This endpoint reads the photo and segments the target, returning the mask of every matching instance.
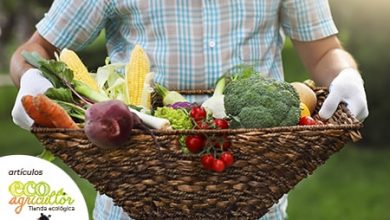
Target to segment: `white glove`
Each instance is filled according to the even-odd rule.
[[[49,80],[43,77],[40,70],[32,68],[25,72],[22,76],[20,82],[20,88],[15,101],[14,106],[12,110],[12,114],[13,122],[17,125],[24,129],[29,130],[33,124],[34,121],[27,115],[21,102],[22,97],[26,95],[35,95],[46,92],[47,89],[53,87]]]
[[[352,68],[347,68],[340,72],[338,76],[332,81],[329,87],[329,95],[325,100],[319,112],[319,116],[324,119],[329,119],[333,115],[337,108],[340,102],[345,102],[352,115],[358,119],[359,121],[363,121],[369,114],[367,104],[366,96],[365,91],[363,85],[363,81],[358,71]]]

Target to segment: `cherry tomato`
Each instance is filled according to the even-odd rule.
[[[230,148],[231,144],[231,142],[229,140],[225,139],[225,141],[223,141],[222,149],[224,151]],[[216,142],[214,146],[218,149],[221,149],[221,144],[219,143],[222,143],[222,142]]]
[[[230,167],[233,164],[234,160],[233,154],[230,152],[223,152],[221,155],[221,159],[224,163],[226,167]]]
[[[199,129],[209,129],[209,124],[201,120],[199,121],[197,121],[196,124],[196,128]]]
[[[205,119],[207,115],[207,113],[205,109],[203,107],[199,106],[196,106],[192,107],[190,111],[190,115],[195,121],[199,121]]]
[[[223,129],[228,129],[229,127],[228,121],[224,119],[214,119],[214,123],[216,127],[216,128]]]
[[[193,153],[198,153],[202,150],[205,145],[205,138],[203,136],[199,135],[189,135],[191,136],[187,136],[185,140],[186,145],[189,151]]]
[[[207,155],[203,155],[201,158],[201,162],[203,166],[206,170],[212,170],[213,166],[214,158],[214,156],[210,154],[205,154]]]
[[[215,159],[213,162],[213,164],[212,169],[217,172],[223,172],[225,169],[225,163],[221,160],[219,159]]]
[[[305,117],[301,117],[299,121],[299,125],[315,125],[318,123],[310,116],[303,116]]]

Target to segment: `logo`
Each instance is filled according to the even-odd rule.
[[[72,219],[88,219],[88,212],[85,201],[79,189],[73,180],[62,170],[55,165],[47,161],[35,157],[19,155],[0,157],[0,219],[36,219],[43,220]]]
[[[52,191],[49,184],[43,181],[37,183],[33,181],[29,181],[25,183],[18,181],[14,181],[9,187],[9,191],[12,196],[9,202],[10,205],[16,205],[15,211],[16,215],[20,213],[26,204],[27,204],[30,209],[34,210],[34,206],[42,206],[41,210],[42,209],[46,209],[45,207],[48,205],[58,207],[49,207],[48,209],[49,211],[60,210],[69,210],[73,211],[75,207],[63,205],[71,205],[74,203],[74,199],[63,191],[63,188],[57,191],[54,190]]]

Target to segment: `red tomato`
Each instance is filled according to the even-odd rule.
[[[228,129],[229,127],[228,121],[224,119],[214,119],[214,123],[216,127],[216,128],[223,129]]]
[[[203,166],[206,170],[212,170],[213,166],[214,158],[214,156],[210,154],[205,154],[207,155],[203,155],[201,158],[201,162]]]
[[[299,121],[299,125],[315,125],[318,123],[310,116],[303,116],[305,117],[301,117]]]
[[[224,151],[230,148],[231,144],[231,143],[230,141],[225,139],[225,141],[224,141],[222,146],[222,150],[224,150]],[[221,145],[220,142],[216,142],[214,146],[218,149],[221,149]]]
[[[213,164],[212,169],[217,172],[223,172],[225,169],[225,165],[223,161],[219,159],[215,159],[213,162]]]
[[[198,153],[202,150],[205,145],[205,138],[203,136],[199,135],[189,135],[191,136],[186,136],[185,142],[187,147],[190,152],[194,153]]]
[[[202,121],[197,121],[196,124],[196,128],[199,129],[209,129],[209,127],[208,123],[205,122],[201,120]]]
[[[226,167],[230,167],[233,164],[234,160],[233,154],[230,152],[223,152],[221,155],[221,159],[224,163]]]
[[[193,106],[195,107],[191,108],[190,112],[190,116],[196,121],[198,121],[202,120],[206,118],[207,114],[206,110],[203,107],[199,106]]]

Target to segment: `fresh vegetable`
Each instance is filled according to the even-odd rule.
[[[224,162],[220,159],[215,159],[213,162],[213,164],[212,169],[217,172],[223,172],[225,170],[226,166]]]
[[[303,116],[305,117],[301,117],[299,121],[299,125],[315,125],[318,123],[310,116]]]
[[[46,60],[41,57],[36,53],[31,53],[24,51],[21,53],[28,63],[34,65],[41,70],[44,77],[48,79],[56,89],[65,89],[70,91],[76,100],[73,100],[79,104],[81,103],[89,105],[92,104],[101,98],[105,94],[100,94],[100,96],[96,98],[96,93],[100,93],[100,91],[95,91],[87,85],[81,81],[80,81],[74,80],[74,73],[64,62],[55,60]],[[80,90],[84,94],[80,94],[75,88],[80,88],[78,85],[82,85]]]
[[[128,103],[127,97],[126,82],[123,76],[122,72],[123,72],[125,68],[125,64],[117,63],[113,64],[105,63],[107,64],[103,66],[98,68],[96,75],[96,79],[99,89],[103,91],[108,97],[110,99],[115,99],[120,100],[126,103]]]
[[[105,94],[92,89],[86,84],[81,81],[75,80],[74,81],[73,79],[72,84],[74,88],[79,94],[84,96],[95,102],[101,102],[109,100],[109,99]]]
[[[198,153],[202,150],[205,145],[205,139],[203,136],[199,135],[188,135],[190,136],[186,136],[185,141],[186,146],[191,153]]]
[[[221,155],[220,159],[223,161],[226,167],[230,167],[233,164],[234,160],[233,154],[229,152],[223,152]]]
[[[76,102],[72,95],[72,93],[69,89],[61,88],[49,88],[45,93],[46,96],[57,103],[58,104],[73,118],[75,118],[81,121],[82,123],[85,119],[85,113],[86,109],[83,107],[88,107],[80,105],[80,103]]]
[[[209,129],[210,127],[208,123],[202,120],[198,120],[200,121],[196,121],[196,125],[195,128],[198,129]]]
[[[173,129],[192,129],[194,125],[189,117],[187,112],[183,109],[174,109],[170,107],[164,106],[166,107],[158,107],[154,112],[154,116],[167,119],[170,123]]]
[[[207,115],[207,113],[205,109],[203,107],[199,106],[196,106],[192,107],[190,111],[190,115],[196,122],[199,121],[206,119]]]
[[[127,106],[122,102],[118,100],[110,100],[92,105],[86,112],[85,133],[89,140],[98,147],[107,148],[113,147],[121,145],[130,137],[132,129],[134,128],[134,117],[138,117],[131,112],[130,112]]]
[[[292,86],[288,83],[267,78],[258,74],[255,74],[246,78],[239,78],[228,83],[224,92],[225,95],[224,100],[226,112],[233,119],[230,125],[233,128],[260,128],[280,126],[296,125],[298,122],[300,117],[299,98],[297,93]]]
[[[54,127],[54,126],[50,120],[50,119],[42,115],[36,108],[33,104],[33,96],[29,95],[25,95],[27,96],[22,97],[21,101],[24,108],[28,116],[32,119],[33,119],[36,124],[40,126],[47,127]]]
[[[310,111],[306,105],[302,102],[300,102],[300,111],[301,109],[300,117],[309,116],[311,115]]]
[[[213,120],[215,126],[220,129],[227,129],[229,128],[229,124],[227,120],[223,119],[217,119],[219,118],[215,119],[214,118],[214,122]]]
[[[155,117],[138,111],[131,108],[129,108],[131,112],[135,114],[148,126],[155,129],[172,129],[169,120],[168,120],[164,118]]]
[[[84,83],[90,88],[95,91],[99,91],[98,86],[94,78],[89,74],[88,70],[81,60],[74,51],[64,48],[60,53],[59,59],[63,62],[72,70],[74,75],[74,79],[80,81]]]
[[[42,94],[38,94],[38,95],[34,97],[32,102],[35,107],[40,113],[40,115],[49,119],[50,119],[52,124],[57,128],[79,128],[78,126],[67,113],[60,105],[50,99],[46,96]]]
[[[202,105],[208,112],[211,112],[214,118],[226,118],[226,114],[224,102],[224,97],[223,92],[225,88],[226,80],[225,76],[222,76],[217,82],[213,95],[205,101]]]
[[[212,170],[213,166],[214,158],[214,156],[210,154],[206,154],[201,157],[201,163],[203,167],[207,170]]]
[[[126,66],[126,73],[125,77],[126,81],[127,91],[128,104],[131,104],[137,106],[141,106],[142,103],[147,106],[142,106],[148,109],[151,107],[150,94],[145,96],[144,91],[144,86],[146,79],[147,74],[150,72],[150,63],[148,57],[146,53],[141,46],[135,45],[131,53],[129,62]],[[147,99],[142,102],[142,98]]]
[[[162,97],[163,105],[166,106],[175,104],[177,102],[188,102],[181,94],[175,91],[169,91],[168,89],[161,85],[157,84],[155,84],[155,92]]]
[[[297,92],[299,96],[301,102],[305,104],[308,108],[311,114],[313,113],[317,104],[317,99],[316,95],[313,90],[304,83],[298,82],[293,82],[289,84],[291,84]]]
[[[229,149],[231,145],[231,141],[226,137],[217,137],[217,140],[216,140],[214,145],[216,149],[221,149],[221,150],[225,151]],[[222,148],[221,146],[222,144]]]

